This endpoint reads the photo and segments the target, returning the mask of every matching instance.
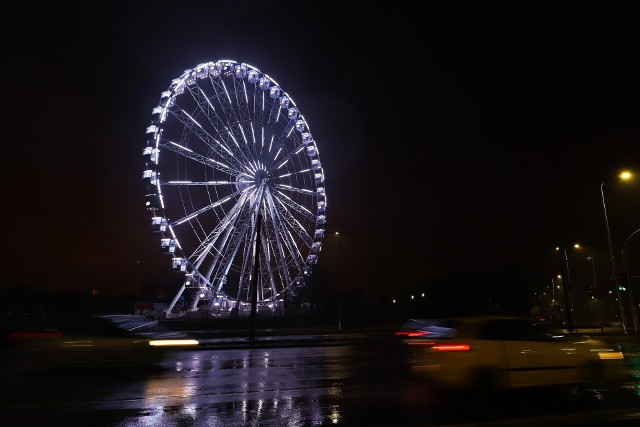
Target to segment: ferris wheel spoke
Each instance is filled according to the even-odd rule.
[[[248,234],[254,226],[255,216],[250,213],[256,210],[256,201],[249,204],[243,203],[243,208],[239,208],[233,218],[228,221],[229,224],[233,224],[233,227],[228,227],[229,231],[217,249],[219,254],[213,262],[209,269],[210,275],[220,265],[223,277],[227,277],[229,272],[238,256],[240,250],[244,245],[246,249],[242,251],[242,265],[240,269],[240,275],[239,282],[240,289],[245,282],[245,276],[247,251],[246,248],[247,242],[252,240],[252,236]],[[234,233],[230,232],[232,229],[237,231]],[[222,260],[222,264],[217,261]],[[249,200],[248,196],[245,200]],[[253,258],[249,257],[249,261]]]
[[[234,207],[209,234],[192,253],[189,258],[194,260],[195,268],[200,269],[201,266],[207,255],[213,255],[212,265],[216,264],[222,253],[216,245],[219,239],[221,239],[220,247],[224,247],[229,238],[229,234],[233,231],[234,227],[233,225],[243,202],[239,202]],[[210,268],[206,276],[209,277],[212,275],[212,268]]]
[[[300,251],[300,245],[295,242],[299,241],[302,245],[303,243],[307,249],[313,244],[308,235],[306,237],[304,232],[301,233],[301,229],[296,226],[296,221],[288,222],[289,227],[281,227],[277,230],[282,234],[280,239],[282,246],[287,248],[292,257],[296,260],[302,261],[303,257]],[[298,239],[294,238],[298,236]]]
[[[263,123],[263,118],[265,102],[265,93],[263,90],[260,94],[260,99],[257,99],[257,93],[255,90],[253,93],[253,106],[252,111],[251,128],[253,139],[254,147],[254,151],[261,151],[264,146],[264,135],[262,126],[260,129],[260,134],[258,138],[256,136],[256,130],[254,124],[258,124]]]
[[[201,214],[221,205],[231,200],[233,200],[242,192],[236,191],[228,196],[221,199],[202,208],[183,217],[171,222],[171,226],[175,226],[179,225],[196,217]]]
[[[282,204],[284,209],[292,209],[300,214],[308,220],[316,222],[317,218],[317,215],[309,210],[308,208],[296,202],[288,196],[281,192],[277,192],[277,197],[275,198],[278,202]]]
[[[216,116],[225,130],[225,134],[229,136],[235,145],[234,152],[243,158],[245,162],[250,161],[244,148],[249,146],[249,142],[245,133],[244,126],[248,123],[250,126],[252,123],[247,111],[248,107],[248,103],[242,103],[238,101],[238,92],[246,93],[246,87],[243,85],[241,90],[238,89],[237,83],[234,79],[234,96],[236,101],[235,105],[227,88],[222,80],[219,84],[213,83],[217,101],[220,104],[223,114],[218,114],[216,109]],[[240,112],[240,117],[237,116]],[[239,140],[241,136],[242,141]]]
[[[203,89],[197,84],[194,86],[198,89],[196,90],[189,89],[192,97],[209,124],[213,129],[215,134],[222,136],[225,135],[229,135],[237,148],[240,146],[234,136],[232,131],[227,124],[229,120],[226,120],[220,115],[211,101],[211,99],[204,94]],[[224,147],[225,150],[231,155],[235,157],[232,151],[232,147],[225,143],[220,142]],[[241,150],[239,154],[244,154]]]
[[[264,197],[264,203],[262,207],[263,215],[263,221],[261,245],[262,245],[261,264],[266,271],[262,272],[263,280],[261,280],[262,287],[258,289],[261,300],[273,300],[277,294],[277,283],[289,283],[284,277],[282,273],[283,266],[278,262],[283,259],[281,250],[281,247],[276,240],[277,232],[273,219],[269,192],[265,190]]]
[[[161,139],[158,144],[159,146],[175,153],[181,157],[189,159],[201,164],[212,167],[214,169],[222,171],[232,175],[237,175],[238,171],[226,164],[196,153],[192,150],[172,141]]]
[[[281,233],[276,238],[280,247],[287,246],[291,255],[296,254],[300,255],[296,259],[302,259],[298,246],[295,244],[295,240],[290,232],[295,231],[298,238],[307,246],[312,246],[313,239],[297,219],[293,217],[287,207],[282,204],[282,201],[276,198],[274,199],[271,194],[267,194],[267,199],[269,203],[271,217],[274,219],[274,229]],[[278,206],[280,203],[280,209]]]
[[[218,156],[230,165],[234,164],[236,169],[238,168],[238,159],[234,153],[228,149],[226,145],[214,137],[206,130],[190,115],[183,110],[172,110],[172,115],[185,126],[184,128],[188,135],[195,135],[198,140],[205,144],[207,148],[214,152]],[[187,148],[186,146],[178,145],[183,148]]]
[[[194,261],[194,267],[199,270],[200,270],[202,264],[207,256],[212,255],[213,259],[211,263],[211,267],[205,275],[209,279],[213,273],[213,266],[216,265],[221,254],[216,245],[216,244],[220,238],[223,246],[228,239],[228,237],[231,232],[232,228],[227,226],[227,222],[218,225],[208,237],[203,241],[200,244],[189,257]]]
[[[285,153],[284,157],[278,161],[277,165],[277,169],[280,169],[287,164],[294,158],[300,154],[306,147],[306,145],[304,144],[300,144],[292,151],[288,153]],[[276,156],[275,160],[279,156]]]
[[[240,231],[234,234],[230,232],[226,233],[224,241],[219,250],[219,254],[211,265],[209,269],[212,275],[216,270],[216,276],[219,284],[218,291],[220,291],[221,287],[226,283],[230,273],[234,267],[239,252],[242,247],[249,229],[250,221],[238,221],[240,227],[236,228]],[[239,286],[242,284],[242,278],[240,275],[240,279],[236,279]]]
[[[241,221],[240,209],[237,209],[232,216],[225,218],[224,226],[219,227],[218,232],[211,236],[209,245],[207,245],[206,251],[201,251],[198,266],[205,260],[203,255],[212,254],[213,256],[206,273],[207,277],[212,278],[219,284],[215,291],[219,293],[233,267],[234,260],[242,242],[242,237],[248,228],[248,221]]]
[[[265,265],[267,270],[264,274],[266,279],[262,289],[260,299],[263,300],[273,298],[277,292],[276,287],[276,281],[277,267],[272,264],[273,259],[272,255],[273,249],[266,229],[263,231],[264,236],[261,240],[262,246],[262,257],[263,261],[262,265]],[[268,296],[265,290],[269,289]]]
[[[291,213],[291,206],[295,206],[298,205],[294,203],[290,204],[285,204],[284,201],[287,200],[293,202],[289,199],[280,197],[274,198],[269,195],[272,204],[277,215],[282,223],[288,225],[287,231],[295,231],[300,240],[305,243],[305,246],[310,247],[312,246],[314,237],[312,237],[301,223]],[[302,213],[304,218],[305,213],[312,215],[307,209],[303,209],[298,212]],[[296,240],[287,240],[291,247],[296,245],[292,243]],[[307,215],[307,220],[312,219],[315,223],[316,217],[314,216],[311,218]],[[296,252],[299,252],[296,246]]]
[[[242,231],[237,237],[238,242],[235,247],[232,259],[234,259],[241,245],[244,247],[241,256],[241,263],[239,283],[237,291],[237,299],[241,299],[242,292],[246,292],[245,296],[248,301],[249,296],[248,293],[249,285],[249,281],[252,277],[253,272],[250,268],[253,264],[254,255],[253,250],[256,237],[257,215],[250,214],[255,211],[261,202],[258,201],[253,203],[246,218]],[[256,246],[254,250],[259,250]],[[251,234],[248,234],[249,230]]]
[[[315,224],[315,217],[307,211],[305,216],[300,217],[298,213],[294,216],[295,209],[291,209],[291,204],[287,204],[279,197],[274,197],[272,201],[273,209],[275,213],[274,217],[278,218],[278,224],[282,225],[278,229],[279,233],[278,244],[283,247],[287,248],[293,262],[303,270],[303,257],[301,253],[302,249],[300,245],[307,249],[313,244],[313,238],[309,231],[300,220],[311,221]]]
[[[281,102],[274,102],[270,110],[269,115],[267,122],[265,126],[270,129],[272,134],[274,134],[273,130],[275,129],[275,126],[282,114]],[[280,91],[279,87],[277,90]]]
[[[220,258],[223,254],[225,247],[228,247],[229,237],[233,231],[238,229],[237,223],[241,212],[247,201],[247,194],[243,193],[239,200],[225,216],[220,221],[218,225],[207,237],[193,253],[190,257],[195,259],[197,268],[199,269],[206,255],[214,253],[210,268],[208,270],[207,277],[212,276],[214,266],[218,264]],[[216,245],[220,238],[220,244]]]
[[[238,112],[242,113],[241,103],[238,102],[238,96],[237,83],[235,79],[233,81],[234,89],[236,89],[233,93],[236,100],[235,104],[232,100],[231,96],[224,81],[220,81],[221,86],[224,92],[225,97],[219,97],[218,99],[226,113],[226,118],[229,129],[232,129],[231,124],[232,122],[238,124],[243,123],[242,117],[238,117]],[[238,149],[242,149],[236,138],[233,139],[236,144]],[[223,99],[225,99],[229,102],[227,108],[224,108],[225,106]],[[232,133],[229,135],[233,135],[233,131]]]
[[[286,191],[292,193],[297,193],[309,196],[317,196],[318,192],[316,191],[304,188],[299,188],[287,185],[281,184],[277,184],[276,183],[275,188],[281,192]]]
[[[236,181],[187,181],[189,180],[183,181],[177,181],[162,181],[162,185],[176,186],[174,185],[185,186],[221,186],[236,185]]]
[[[287,283],[292,283],[292,280],[290,270],[294,268],[302,272],[301,266],[303,268],[304,260],[299,250],[298,245],[296,245],[290,230],[285,228],[279,228],[278,231],[280,235],[280,241],[282,241],[281,248],[277,248],[280,252],[278,260],[282,265],[281,269],[281,273]]]

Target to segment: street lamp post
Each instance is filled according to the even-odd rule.
[[[605,222],[612,270],[612,279],[615,287],[621,319],[623,331],[626,335],[627,330],[624,312],[624,308],[620,290],[616,268],[612,242],[603,189],[604,181],[603,181],[600,186]],[[634,332],[638,332],[637,312],[633,298],[633,293],[629,289],[629,299],[631,303],[630,308],[634,325]],[[628,181],[633,178],[633,174],[628,171],[623,171],[617,176],[624,181]]]
[[[561,319],[561,314],[560,291],[556,295],[556,290],[561,288],[560,282],[556,283],[553,277],[551,280],[553,291],[553,319],[554,323],[559,323]],[[562,276],[558,274],[557,279],[561,281]]]
[[[342,287],[340,282],[341,280],[341,256],[342,258],[341,249],[341,239],[340,232],[336,230],[335,234],[338,244],[338,262],[337,271],[338,293],[338,330],[341,331],[342,317],[342,304],[341,289]]]
[[[575,331],[573,313],[573,299],[571,285],[571,280],[566,249],[558,247],[557,249],[560,255],[561,277],[563,288],[566,312],[567,328],[570,331]]]
[[[595,268],[593,257],[590,256],[586,259],[591,262],[592,270],[592,283],[591,290],[592,288],[591,296],[595,299],[596,307],[598,314],[599,321],[601,334],[603,333],[603,327],[602,316],[600,307],[599,296],[597,290],[597,284]]]
[[[624,334],[627,334],[627,329],[626,324],[623,304],[619,285],[617,283],[617,273],[615,264],[614,255],[609,224],[608,219],[605,200],[603,189],[604,183],[603,181],[600,186],[602,201],[605,222],[608,242],[610,259],[612,271],[612,278],[614,285],[616,294],[616,298],[618,303],[618,309],[620,314],[621,322]]]

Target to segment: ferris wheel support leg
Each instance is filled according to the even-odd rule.
[[[166,311],[166,315],[169,316],[173,308],[184,291],[186,287],[184,282],[179,291],[174,298]]]
[[[190,311],[197,311],[199,300],[200,302],[200,292],[197,292],[193,299],[193,301],[191,305]],[[201,287],[200,289],[202,289]]]

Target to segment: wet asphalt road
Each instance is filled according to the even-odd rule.
[[[375,341],[356,334],[350,343],[346,334],[335,337],[326,334],[313,345],[311,337],[300,336],[290,345],[278,340],[250,342],[243,338],[235,345],[211,342],[205,349],[169,351],[159,363],[142,367],[126,366],[77,369],[72,366],[57,370],[15,369],[3,362],[2,370],[1,425],[181,426],[360,426],[517,425],[639,425],[638,383],[634,381],[599,390],[563,389],[515,392],[481,396],[469,394],[443,395],[427,383],[411,375],[405,348],[390,340]],[[637,375],[638,347],[635,340],[625,340],[631,377]]]

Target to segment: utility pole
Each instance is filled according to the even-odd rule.
[[[341,236],[339,231],[334,232],[338,242],[338,264],[337,268],[338,272],[337,276],[338,288],[338,330],[341,331],[342,327],[342,286],[341,281],[342,277],[341,276],[341,256],[342,258],[341,249]]]
[[[260,268],[259,264],[261,259],[259,258],[261,242],[260,233],[262,219],[262,215],[259,213],[256,219],[256,224],[254,256],[254,266],[252,279],[250,288],[251,296],[251,302],[250,325],[249,338],[251,341],[255,340],[256,334],[257,304],[257,295],[258,277]]]
[[[610,229],[604,195],[603,189],[604,181],[600,186],[605,223],[608,243],[611,266],[612,273],[611,278],[615,289],[618,306],[622,328],[625,335],[628,333],[625,317],[625,312],[621,292],[620,285],[618,282],[618,278],[615,261]]]
[[[590,256],[586,259],[591,263],[592,271],[592,282],[590,296],[595,299],[596,307],[599,319],[600,329],[601,334],[604,332],[600,304],[599,298],[599,294],[597,290],[597,284],[595,266],[593,257]]]
[[[575,331],[574,321],[573,316],[573,305],[570,274],[566,248],[559,248],[560,256],[561,272],[565,304],[567,323],[567,329],[571,332]]]

